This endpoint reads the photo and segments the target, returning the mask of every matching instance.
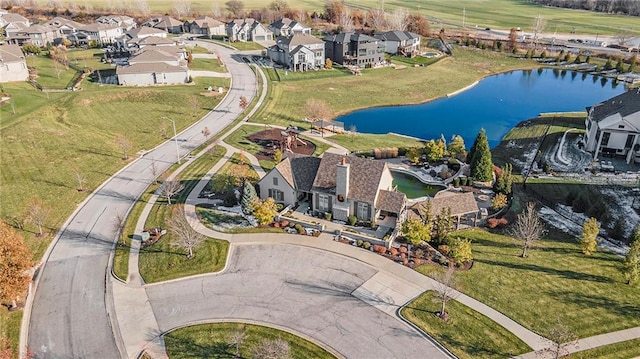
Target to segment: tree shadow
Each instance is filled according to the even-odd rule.
[[[474,261],[490,265],[510,268],[518,270],[540,272],[562,277],[568,279],[597,282],[602,283],[609,283],[611,279],[604,276],[581,273],[569,270],[561,270],[550,268],[528,263],[512,263],[476,258]]]
[[[172,357],[189,358],[243,358],[241,357],[235,357],[235,347],[227,343],[210,341],[198,342],[188,337],[175,337],[170,333],[165,336],[166,347],[170,348],[169,353]]]
[[[564,299],[562,301],[568,301],[585,308],[606,308],[607,311],[614,312],[622,316],[630,318],[640,318],[640,306],[636,303],[623,302],[612,298],[611,297],[586,293],[582,291],[578,292],[562,290],[556,290],[548,292],[553,296]]]

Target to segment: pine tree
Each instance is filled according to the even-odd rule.
[[[623,261],[623,265],[622,270],[624,276],[627,284],[632,285],[640,278],[640,223],[634,231],[630,248],[625,257]]]
[[[496,191],[503,194],[507,195],[511,194],[512,190],[513,177],[512,172],[512,166],[510,163],[506,163],[502,168],[501,166],[501,172],[497,179],[496,184]]]
[[[470,164],[471,170],[471,175],[475,180],[483,182],[490,182],[493,178],[493,165],[488,141],[485,130],[482,128],[474,143],[471,153],[471,160]]]
[[[636,71],[636,67],[638,60],[637,54],[635,54],[631,57],[630,62],[630,64],[627,71],[631,73]]]
[[[623,63],[623,62],[622,58],[619,58],[616,65],[616,71],[620,73],[624,72]]]
[[[597,241],[597,235],[599,234],[600,226],[595,218],[591,217],[583,224],[583,229],[580,241],[582,252],[586,255],[590,255],[596,251]]]
[[[255,188],[249,181],[245,180],[243,186],[241,201],[241,207],[244,214],[249,215],[253,213],[253,207],[252,202],[257,196]]]
[[[613,69],[613,65],[611,59],[612,58],[608,58],[604,66],[604,70],[609,70]]]

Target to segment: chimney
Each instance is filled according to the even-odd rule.
[[[336,194],[339,202],[339,198],[343,198],[343,201],[345,201],[349,193],[350,168],[350,165],[346,163],[345,157],[342,157],[341,162],[337,165],[336,174]]]

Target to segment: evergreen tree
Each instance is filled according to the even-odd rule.
[[[470,165],[471,169],[471,177],[478,181],[485,182],[491,181],[493,178],[493,165],[488,141],[485,130],[482,128],[476,139],[470,153],[471,157]]]
[[[619,58],[616,65],[616,71],[620,73],[624,72],[623,63],[623,62],[622,58]]]
[[[627,71],[631,73],[636,71],[636,66],[638,61],[637,54],[635,54],[631,57],[630,62],[630,64]]]
[[[583,224],[583,229],[580,241],[581,249],[585,255],[590,255],[596,251],[597,239],[597,235],[599,234],[600,226],[595,218],[591,217]]]
[[[249,181],[245,180],[243,186],[241,201],[241,207],[244,214],[249,215],[253,213],[253,207],[252,202],[257,196],[255,188]]]
[[[640,223],[635,229],[632,237],[632,241],[630,244],[630,248],[625,257],[623,261],[623,265],[622,270],[624,276],[627,284],[632,285],[640,278]]]
[[[608,57],[607,61],[604,66],[604,70],[608,70],[606,71],[613,69],[613,65],[610,57],[609,59]]]
[[[495,188],[497,192],[507,195],[511,194],[512,190],[513,177],[512,170],[512,166],[510,163],[506,163],[502,168],[501,166],[501,174],[497,177],[496,184]]]
[[[458,135],[454,135],[449,143],[447,147],[447,151],[449,152],[450,156],[455,158],[462,159],[463,159],[466,154],[466,149],[464,141],[462,137]]]

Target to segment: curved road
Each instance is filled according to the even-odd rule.
[[[118,213],[126,213],[135,201],[153,180],[151,165],[154,159],[160,173],[167,169],[176,159],[176,150],[174,141],[168,141],[134,161],[107,181],[81,204],[60,230],[44,258],[45,263],[37,274],[31,307],[27,306],[23,323],[23,333],[28,320],[28,336],[22,335],[21,340],[26,342],[39,358],[114,358],[119,351],[111,325],[112,305],[107,287],[109,260],[114,244],[116,231],[113,220]],[[250,102],[257,93],[256,77],[250,67],[228,49],[215,47],[233,78],[232,86],[227,95],[217,107],[202,119],[178,135],[180,142],[180,156],[184,156],[206,140],[200,131],[207,126],[215,135],[240,115],[239,98],[244,95]],[[149,121],[166,121],[150,117]]]

